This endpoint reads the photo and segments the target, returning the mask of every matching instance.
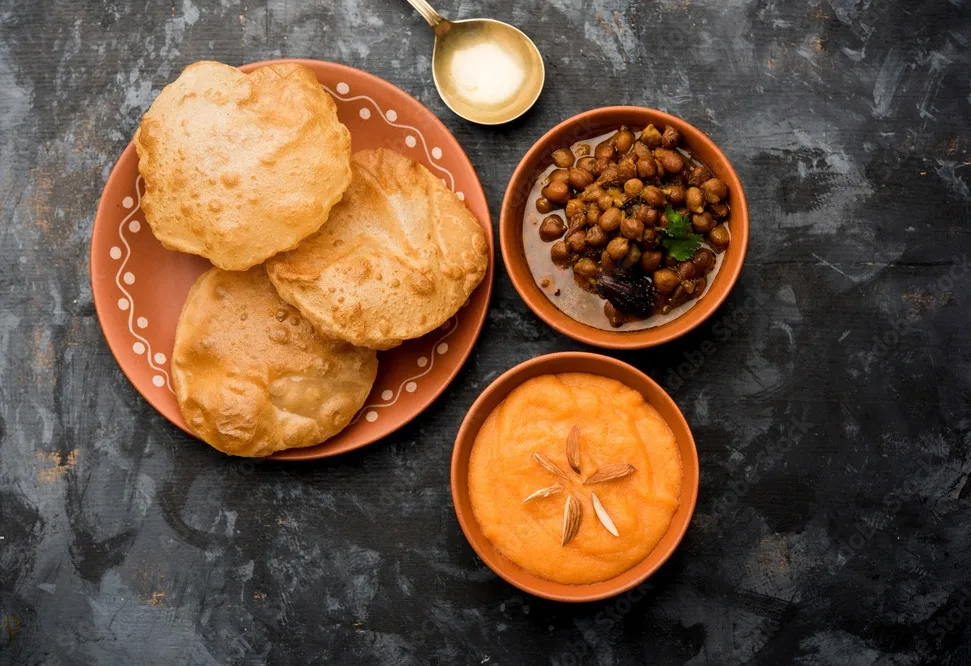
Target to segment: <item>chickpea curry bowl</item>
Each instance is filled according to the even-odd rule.
[[[528,306],[554,328],[580,341],[608,348],[643,348],[671,340],[701,323],[725,299],[740,271],[748,241],[748,213],[742,185],[727,159],[708,137],[685,121],[658,111],[637,107],[605,107],[571,118],[551,130],[534,145],[519,164],[508,186],[501,211],[500,236],[503,257],[514,284]]]

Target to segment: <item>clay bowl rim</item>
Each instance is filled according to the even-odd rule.
[[[672,398],[649,376],[628,364],[610,357],[590,352],[559,352],[536,357],[516,365],[502,374],[486,387],[467,412],[456,437],[451,462],[450,484],[454,510],[463,533],[477,555],[490,569],[507,582],[525,592],[554,601],[569,602],[589,602],[610,598],[638,586],[657,571],[673,554],[681,542],[693,517],[699,491],[700,471],[696,446],[688,423]],[[596,583],[572,585],[548,581],[526,571],[503,556],[484,535],[472,511],[468,488],[468,464],[475,438],[488,414],[514,389],[531,377],[562,372],[586,372],[616,379],[641,392],[647,401],[660,413],[676,436],[682,460],[683,480],[681,503],[661,541],[647,557],[626,571],[610,579]]]
[[[508,183],[501,206],[499,226],[500,248],[507,274],[523,301],[540,319],[559,332],[577,341],[602,348],[617,349],[641,349],[662,344],[680,337],[700,325],[718,309],[733,288],[741,271],[747,251],[750,226],[748,207],[743,187],[731,162],[708,136],[685,120],[656,109],[634,106],[607,106],[586,111],[562,121],[537,140],[521,159]],[[560,310],[535,284],[522,248],[522,225],[528,194],[538,174],[552,162],[550,154],[557,148],[619,128],[623,123],[639,129],[650,123],[663,127],[667,123],[678,129],[686,146],[709,166],[713,173],[727,183],[731,197],[731,213],[729,220],[732,241],[726,251],[722,266],[709,291],[690,309],[676,319],[656,327],[637,331],[606,331],[578,322]]]

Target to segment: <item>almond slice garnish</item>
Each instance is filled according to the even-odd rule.
[[[576,535],[580,527],[582,520],[582,507],[578,500],[572,495],[568,495],[564,507],[563,531],[562,536],[561,546],[566,546]]]
[[[619,533],[614,523],[607,513],[599,499],[594,492],[591,492],[591,496],[594,509],[598,518],[605,528],[615,537],[619,537]]]
[[[579,453],[579,434],[580,436],[579,426],[575,424],[571,429],[568,435],[566,443],[567,459],[572,469],[579,475],[581,471]]]
[[[582,523],[583,511],[580,501],[568,492],[565,500],[562,531],[561,546],[565,546],[572,541],[577,534]],[[588,485],[603,483],[626,477],[638,470],[629,463],[611,463],[601,467],[582,483]],[[576,474],[581,474],[579,443],[580,429],[578,424],[574,424],[569,431],[566,442],[566,454],[569,465]],[[619,531],[595,493],[591,492],[592,503],[599,522],[614,536],[619,538]],[[535,451],[531,457],[550,473],[566,481],[570,478],[564,471],[547,456]],[[558,482],[553,485],[537,490],[524,499],[523,504],[563,492],[567,484]]]
[[[535,451],[532,456],[540,465],[553,474],[567,479],[566,473],[562,470],[547,457],[543,454]]]
[[[626,463],[611,463],[600,468],[584,482],[584,485],[588,485],[607,482],[628,476],[636,471],[636,467]]]
[[[557,493],[562,492],[563,488],[562,484],[555,484],[555,485],[545,488],[536,491],[524,499],[522,503],[526,503],[538,498],[544,498]]]

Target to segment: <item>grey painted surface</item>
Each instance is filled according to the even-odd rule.
[[[510,126],[490,130],[461,122],[438,101],[428,72],[432,40],[420,19],[398,0],[165,2],[0,0],[0,549],[0,662],[7,663],[483,663],[653,663],[962,664],[971,661],[971,485],[971,342],[969,336],[971,10],[967,2],[706,0],[505,2],[478,0],[441,7],[450,17],[497,16],[523,27],[547,55],[548,86],[535,111]],[[383,76],[423,101],[450,126],[478,169],[495,216],[511,169],[534,139],[569,114],[606,103],[644,104],[679,114],[708,132],[733,160],[747,189],[754,227],[748,262],[731,297],[710,322],[682,340],[654,350],[619,355],[665,383],[693,426],[702,462],[702,487],[695,520],[675,557],[634,596],[583,606],[556,605],[518,593],[477,562],[457,525],[450,502],[448,472],[452,440],[467,407],[491,378],[519,361],[546,352],[579,348],[543,325],[521,303],[500,266],[491,311],[479,345],[451,388],[419,420],[378,444],[332,461],[287,466],[231,460],[180,433],[144,402],[119,371],[102,338],[91,300],[86,252],[101,185],[155,94],[188,63],[203,58],[239,63],[288,56],[341,61]]]

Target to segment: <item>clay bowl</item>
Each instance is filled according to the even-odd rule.
[[[671,397],[651,378],[628,364],[602,355],[582,352],[565,352],[541,356],[522,363],[507,371],[486,388],[473,404],[460,427],[454,446],[451,465],[451,486],[453,502],[457,517],[464,534],[479,557],[498,575],[511,584],[528,593],[551,600],[569,602],[586,602],[609,598],[637,586],[655,572],[672,554],[684,536],[695,509],[699,485],[699,463],[694,441],[686,420]],[[468,490],[468,472],[471,450],[480,428],[489,414],[514,389],[527,380],[540,375],[565,372],[585,372],[615,379],[640,392],[668,424],[676,437],[682,461],[683,479],[681,502],[666,533],[655,549],[641,562],[618,576],[598,583],[573,585],[552,582],[531,574],[504,557],[484,535],[474,516]]]
[[[502,204],[499,229],[501,250],[506,269],[516,289],[529,308],[554,329],[580,342],[610,349],[641,349],[664,343],[685,334],[705,321],[724,301],[738,278],[747,249],[749,230],[749,214],[743,188],[735,170],[720,149],[701,131],[680,118],[649,108],[625,106],[612,106],[587,111],[561,122],[537,141],[519,163],[508,185]],[[661,129],[666,125],[673,125],[682,135],[682,144],[710,168],[729,187],[731,212],[727,222],[732,236],[721,267],[708,291],[692,308],[674,320],[655,327],[637,331],[606,331],[578,322],[557,308],[536,284],[524,254],[522,236],[523,220],[529,194],[539,174],[552,163],[551,153],[555,150],[618,129],[622,124],[641,130],[650,122]]]

